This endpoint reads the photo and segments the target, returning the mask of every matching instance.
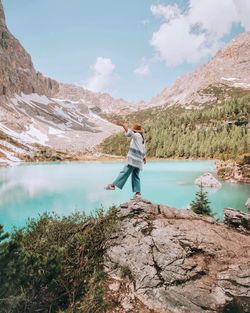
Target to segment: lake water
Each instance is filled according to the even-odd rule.
[[[104,186],[113,181],[123,166],[123,162],[74,162],[70,163],[22,164],[18,166],[0,169],[0,224],[4,225],[6,230],[10,230],[14,226],[23,226],[28,217],[36,217],[41,213],[48,211],[66,215],[77,210],[83,210],[88,213],[101,207],[107,208],[114,204],[120,204],[130,199],[132,195],[130,179],[123,190],[108,191],[104,190]],[[156,161],[148,162],[141,174],[143,197],[157,203],[167,204],[179,208],[184,208],[193,200],[198,189],[194,184],[195,178],[207,171],[214,172],[214,161],[179,161]],[[250,186],[245,184],[237,184],[222,182],[222,188],[218,190],[207,190],[212,209],[218,217],[223,217],[223,208],[232,207],[247,211],[244,204],[250,193]]]

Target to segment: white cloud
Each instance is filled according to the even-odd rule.
[[[239,21],[239,17],[237,13],[235,5],[233,0],[202,0],[204,1],[196,0],[190,0],[190,9],[187,18],[189,25],[199,24],[207,35],[210,35],[216,37],[213,39],[219,39],[226,34],[230,32],[232,24]]]
[[[138,75],[144,76],[148,75],[150,71],[149,68],[149,64],[145,64],[140,66],[134,70],[134,73]]]
[[[248,31],[250,31],[250,1],[246,0],[234,0],[234,1],[238,15],[241,17],[241,23],[242,27],[243,27]]]
[[[98,57],[94,66],[90,67],[93,71],[93,75],[88,79],[85,85],[86,88],[94,92],[99,92],[106,91],[111,84],[113,80],[113,73],[115,69],[115,65],[112,63],[111,59],[102,57]]]
[[[153,33],[150,43],[154,48],[159,56],[168,66],[176,66],[185,63],[195,63],[214,54],[223,44],[222,40],[224,35],[230,32],[233,23],[241,23],[244,28],[249,30],[250,24],[250,0],[190,0],[188,10],[184,12],[176,5],[155,5],[151,6],[151,11],[154,16],[163,17],[163,21],[158,30]]]
[[[138,75],[145,76],[149,74],[150,73],[150,69],[151,65],[159,61],[159,57],[156,55],[152,56],[154,57],[149,58],[145,58],[145,57],[141,59],[140,65],[134,70],[134,73]]]
[[[177,4],[171,5],[163,5],[160,4],[156,5],[152,5],[150,9],[151,9],[152,14],[155,16],[163,16],[166,21],[170,21],[171,20],[177,16],[180,15],[181,12]]]

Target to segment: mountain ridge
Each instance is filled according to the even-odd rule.
[[[53,149],[67,151],[71,153],[85,153],[86,149],[91,149],[105,138],[118,131],[118,127],[101,117],[99,113],[117,112],[117,108],[123,111],[136,110],[135,106],[121,99],[116,100],[107,94],[97,94],[74,85],[64,84],[43,75],[35,69],[30,55],[10,32],[6,24],[4,10],[1,0],[0,1],[0,133],[0,164],[10,164],[21,159],[16,155],[32,155],[37,149],[36,145],[49,147]]]
[[[214,100],[217,100],[214,94],[208,94],[204,92],[210,86],[221,86],[241,88],[250,90],[250,32],[244,32],[236,37],[222,49],[218,51],[214,57],[207,63],[200,66],[190,73],[179,78],[172,87],[163,89],[163,91],[149,102],[148,106],[154,106],[179,104],[183,106],[187,106],[191,104],[197,104],[201,105]]]

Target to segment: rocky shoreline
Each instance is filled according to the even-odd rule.
[[[70,153],[66,151],[61,151],[53,149],[49,147],[43,146],[45,147],[39,147],[39,149],[36,149],[28,154],[22,154],[17,155],[18,159],[17,161],[9,162],[5,162],[0,160],[0,168],[22,163],[25,162],[33,163],[42,162],[54,162],[77,161],[105,161],[122,160],[125,158],[118,156],[110,155],[95,151],[91,153],[87,151],[83,151],[78,153]]]
[[[242,160],[236,161],[231,160],[225,161],[217,161],[216,163],[216,167],[217,175],[224,180],[227,180],[234,183],[245,183],[250,184],[250,156],[245,156]]]
[[[250,237],[248,231],[241,231],[233,229],[231,225],[220,224],[211,218],[200,216],[188,210],[179,210],[163,205],[157,205],[136,197],[129,202],[121,205],[118,210],[119,224],[119,230],[112,237],[106,255],[105,265],[108,276],[106,292],[107,298],[114,304],[108,312],[113,313],[143,313],[199,313],[230,312],[245,313],[250,311]],[[247,214],[248,222],[250,214]]]

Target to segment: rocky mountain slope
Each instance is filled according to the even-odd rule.
[[[58,98],[67,99],[73,101],[79,101],[83,103],[89,107],[92,111],[97,113],[114,114],[126,114],[130,112],[136,111],[140,108],[138,103],[131,103],[126,101],[122,99],[115,99],[107,93],[94,93],[88,90],[76,85],[72,84],[66,84],[60,83],[58,91],[53,95]]]
[[[118,213],[120,219],[119,230],[113,236],[106,257],[106,271],[109,277],[107,289],[108,297],[114,303],[114,307],[108,312],[113,313],[137,312],[142,313],[196,313],[229,312],[245,313],[250,311],[250,238],[248,232],[239,232],[225,225],[216,223],[213,219],[200,216],[188,210],[179,210],[163,205],[156,205],[144,200],[137,198],[120,206]],[[250,215],[246,213],[249,227]]]
[[[121,99],[115,100],[109,94],[94,93],[78,86],[60,83],[43,75],[35,70],[30,56],[15,37],[10,32],[6,24],[3,6],[0,0],[0,164],[10,164],[19,160],[20,155],[29,155],[36,149],[35,144],[72,152],[82,152],[91,149],[105,138],[119,130],[115,125],[100,117],[99,113],[113,113],[117,114],[137,110],[136,106]]]
[[[34,69],[31,57],[25,50],[20,43],[9,31],[6,25],[3,7],[0,0],[0,72],[0,93],[1,105],[3,102],[3,98],[11,97],[16,94],[20,94],[22,92],[26,94],[36,93],[49,96],[56,92],[58,90],[59,84],[55,80],[45,77]]]
[[[110,95],[88,91],[78,86],[60,83],[43,75],[35,70],[31,57],[7,28],[3,7],[0,0],[0,140],[0,164],[8,164],[19,160],[18,155],[26,154],[35,150],[34,144],[48,146],[53,149],[67,150],[73,152],[81,152],[94,146],[119,129],[116,126],[100,117],[99,113],[117,113],[137,110],[136,106],[121,99],[115,100]]]
[[[161,94],[151,100],[148,106],[157,105],[168,105],[179,104],[184,106],[188,106],[191,104],[198,105],[213,101],[217,101],[218,97],[217,93],[219,88],[220,94],[222,90],[226,96],[230,89],[235,88],[250,89],[250,32],[246,32],[239,35],[222,49],[206,64],[199,67],[192,73],[184,76],[177,80],[173,87],[164,89]]]

